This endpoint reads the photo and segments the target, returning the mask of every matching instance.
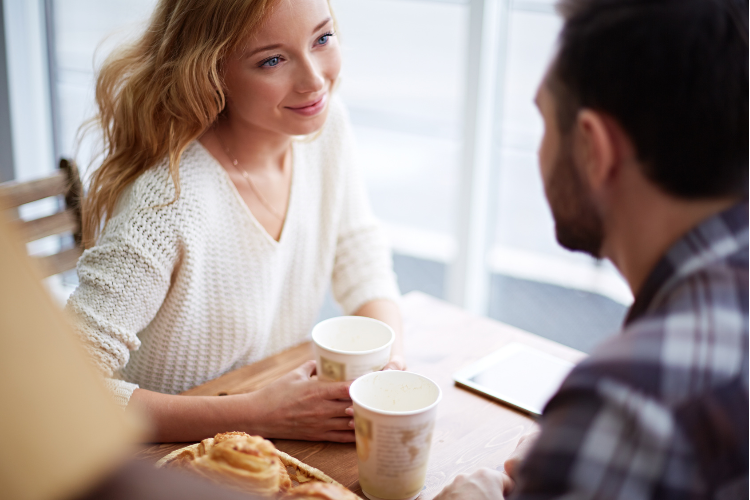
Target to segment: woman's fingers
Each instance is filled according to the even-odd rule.
[[[289,439],[328,440],[339,442],[351,442],[354,438],[352,422],[353,411],[349,393],[350,382],[321,382],[313,375],[315,371],[315,361],[310,361],[301,365],[290,373],[262,390],[261,398],[265,411],[262,424],[258,432],[267,437],[276,437]]]
[[[335,418],[352,417],[346,410],[351,407],[351,403],[344,401],[324,401],[319,407],[320,411],[319,415],[324,418]]]
[[[336,400],[344,399],[350,402],[349,389],[351,382],[319,382],[320,386],[320,396],[325,399]]]
[[[353,419],[346,417],[340,417],[329,419],[326,423],[326,430],[349,431],[354,430],[350,423]]]

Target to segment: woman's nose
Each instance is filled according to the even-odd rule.
[[[312,93],[317,92],[323,89],[325,85],[325,79],[321,70],[321,69],[314,59],[308,57],[305,58],[300,66],[296,84],[296,90],[301,93]]]

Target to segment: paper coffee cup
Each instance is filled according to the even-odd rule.
[[[353,401],[356,442],[360,486],[367,497],[372,500],[412,500],[418,497],[424,486],[427,466],[438,402],[441,398],[441,391],[438,385],[424,376],[409,372],[395,371],[387,371],[367,374],[357,379],[350,387],[350,395]]]
[[[356,316],[343,316],[326,320],[317,324],[312,331],[315,358],[317,363],[317,371],[319,379],[329,381],[342,381],[353,380],[365,374],[381,370],[390,360],[391,348],[395,338],[395,333],[387,324],[371,318]]]

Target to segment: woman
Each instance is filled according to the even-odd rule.
[[[98,122],[106,138],[104,161],[94,175],[84,206],[84,237],[87,248],[78,265],[80,285],[68,301],[88,347],[120,404],[143,410],[153,422],[158,441],[197,440],[221,431],[238,430],[269,437],[353,442],[348,383],[319,383],[311,361],[259,392],[225,397],[183,397],[174,394],[305,341],[329,283],[345,313],[374,317],[391,325],[399,336],[389,368],[404,369],[396,288],[387,247],[367,203],[364,188],[353,163],[352,138],[346,113],[333,94],[340,67],[340,53],[327,0],[161,0],[142,39],[105,62],[97,81]],[[303,142],[295,136],[312,136]]]

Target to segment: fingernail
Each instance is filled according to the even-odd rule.
[[[354,420],[350,420],[348,424],[349,426],[349,427],[353,428],[355,427]]]
[[[353,408],[346,408],[345,410],[345,414],[349,416],[353,416],[354,412],[353,413]]]

